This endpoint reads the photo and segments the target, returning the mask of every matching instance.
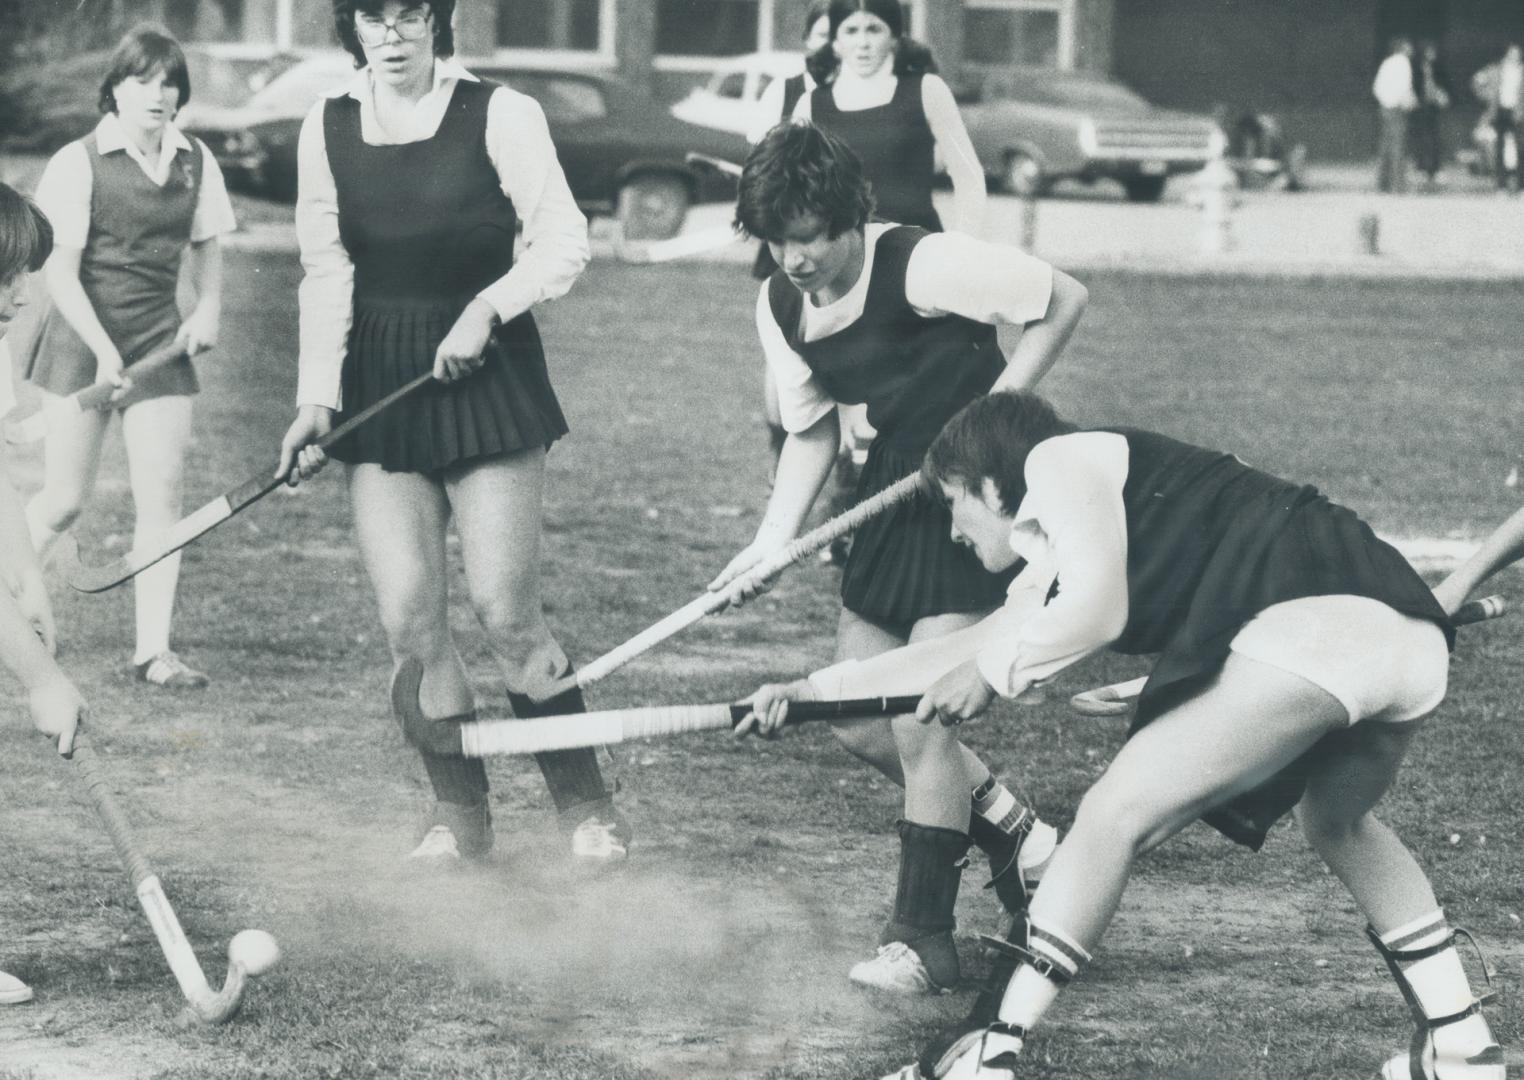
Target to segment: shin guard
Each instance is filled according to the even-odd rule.
[[[557,811],[566,816],[574,816],[584,810],[591,812],[609,809],[611,801],[598,764],[595,750],[591,747],[534,754]],[[536,702],[527,695],[509,691],[508,696],[514,715],[522,719],[582,713],[586,708],[581,689],[575,687],[542,702]]]
[[[1412,1016],[1416,1029],[1406,1055],[1399,1055],[1387,1062],[1382,1072],[1383,1080],[1503,1080],[1506,1068],[1502,1049],[1493,1041],[1480,1014],[1483,1005],[1493,998],[1492,970],[1469,932],[1461,928],[1447,929],[1440,941],[1422,947],[1404,948],[1389,946],[1373,928],[1367,927],[1367,936],[1386,963]],[[1431,1015],[1408,973],[1414,965],[1454,949],[1457,936],[1464,936],[1481,959],[1487,990],[1464,1008],[1442,1015]],[[1474,1017],[1481,1026],[1471,1046],[1464,1049],[1441,1048],[1436,1034],[1442,1029],[1461,1024]]]
[[[442,755],[420,748],[419,752],[424,764],[436,802],[430,824],[447,825],[455,836],[460,853],[467,858],[484,858],[493,846],[487,776],[483,760],[452,755]],[[476,714],[472,712],[442,719],[436,723],[457,725],[477,720]]]
[[[900,821],[901,857],[893,917],[880,936],[880,945],[903,941],[916,952],[935,986],[953,987],[959,979],[959,963],[952,937],[955,921],[954,911],[970,837],[956,830],[922,825]]]

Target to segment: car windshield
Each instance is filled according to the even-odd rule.
[[[197,104],[230,107],[242,105],[274,79],[298,63],[301,58],[288,54],[254,57],[217,56],[191,47],[185,51],[188,73],[193,91],[193,99]]]
[[[512,88],[533,98],[540,104],[550,122],[568,123],[603,117],[608,113],[602,89],[598,84],[590,80],[550,73],[509,70],[481,72],[488,78],[505,83]]]
[[[274,79],[248,100],[248,106],[259,111],[285,115],[304,115],[321,96],[343,86],[354,73],[353,65],[345,58],[331,60],[313,61],[299,64]]]

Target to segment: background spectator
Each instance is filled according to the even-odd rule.
[[[1435,41],[1424,41],[1419,45],[1413,67],[1413,84],[1416,106],[1411,116],[1410,131],[1414,161],[1429,187],[1434,187],[1445,156],[1442,137],[1444,113],[1451,103],[1451,89],[1449,77]]]
[[[1373,93],[1381,108],[1381,122],[1378,155],[1377,186],[1379,191],[1399,193],[1407,189],[1407,132],[1409,117],[1417,104],[1414,86],[1411,42],[1405,38],[1393,38],[1388,55],[1379,68],[1373,84]]]

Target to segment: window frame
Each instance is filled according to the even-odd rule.
[[[1058,17],[1058,52],[1055,70],[1064,71],[1075,71],[1076,55],[1076,0],[963,0],[964,11],[976,9],[985,10],[1019,12],[1055,12]],[[979,63],[981,67],[1000,66]]]
[[[557,66],[571,69],[608,70],[616,64],[617,0],[599,0],[598,23],[598,45],[596,49],[527,48],[496,45],[488,55],[494,61],[532,66]]]

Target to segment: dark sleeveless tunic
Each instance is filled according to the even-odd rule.
[[[1136,707],[1131,734],[1198,690],[1223,665],[1235,634],[1258,613],[1283,601],[1318,595],[1349,594],[1373,598],[1407,615],[1440,624],[1453,647],[1454,631],[1431,591],[1401,554],[1379,538],[1352,511],[1333,503],[1311,486],[1297,485],[1249,467],[1235,457],[1137,429],[1110,428],[1128,440],[1130,470],[1123,491],[1128,540],[1129,615],[1125,629],[1111,649],[1127,654],[1160,654]],[[1301,799],[1307,766],[1319,752],[1317,745],[1270,781],[1204,816],[1205,821],[1235,841],[1258,850],[1271,826]]]
[[[780,122],[791,118],[795,107],[805,92],[805,74],[801,73],[790,77],[785,82],[782,108],[779,118]],[[752,268],[753,277],[760,281],[767,279],[778,267],[765,240],[759,246]]]
[[[912,250],[928,234],[920,228],[899,227],[886,230],[878,239],[862,315],[848,327],[815,342],[802,340],[803,295],[780,270],[768,285],[770,310],[791,348],[806,361],[822,388],[838,403],[867,403],[867,417],[877,432],[860,475],[856,495],[859,502],[918,469],[927,448],[944,425],[966,403],[986,393],[1005,367],[994,327],[953,314],[925,319],[905,299],[905,276]],[[841,594],[845,608],[875,621],[904,624],[935,614],[982,611],[1000,605],[1011,575],[988,574],[971,551],[950,540],[950,514],[939,500],[922,497],[909,501],[861,526],[855,533],[843,575]]]
[[[354,265],[353,323],[342,373],[343,412],[353,414],[433,366],[437,347],[476,293],[511,269],[517,218],[486,150],[486,117],[494,83],[460,80],[435,136],[408,144],[371,146],[361,140],[359,102],[348,96],[330,99],[323,108],[326,151],[336,186],[341,239]],[[436,472],[466,461],[549,444],[568,430],[549,380],[539,334],[528,312],[499,327],[488,342],[485,365],[470,377],[448,385],[431,384],[362,427],[329,451],[341,461],[378,463],[390,471]]]
[[[92,180],[89,232],[80,262],[79,281],[106,333],[128,367],[173,338],[181,325],[176,293],[182,257],[190,241],[193,218],[202,183],[202,147],[194,138],[189,149],[178,150],[164,186],[156,185],[125,150],[101,155],[94,132],[80,140],[87,153]],[[95,383],[96,356],[57,310],[50,307],[23,353],[25,378],[50,394],[69,395]],[[145,399],[197,393],[198,384],[190,359],[181,359],[145,378],[118,407]]]
[[[922,105],[922,75],[899,76],[893,97],[884,105],[861,110],[843,111],[837,107],[829,85],[815,88],[811,96],[811,116],[813,124],[843,139],[861,159],[865,177],[871,184],[876,202],[875,214],[880,219],[940,232],[942,225],[931,200],[935,174],[935,140]]]

